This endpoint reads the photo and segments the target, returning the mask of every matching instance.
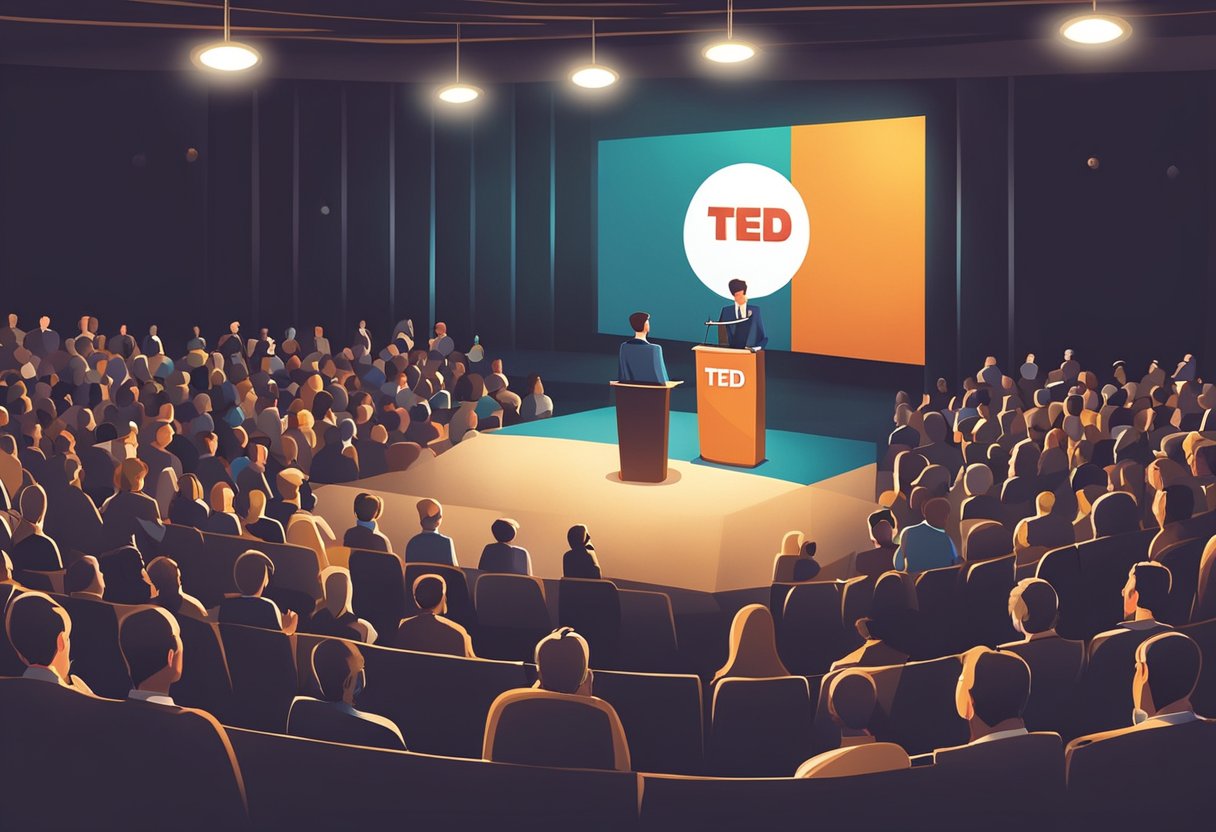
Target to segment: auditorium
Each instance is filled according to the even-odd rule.
[[[1216,4],[1200,0],[10,0],[0,7],[0,830],[675,830],[1199,830],[1216,818],[1216,385],[1216,135]]]

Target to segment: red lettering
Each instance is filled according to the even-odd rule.
[[[761,241],[760,224],[761,208],[741,207],[735,211],[736,225],[736,240],[741,241]]]
[[[715,239],[721,241],[726,239],[726,221],[729,217],[733,216],[735,212],[733,208],[723,207],[711,207],[708,208],[708,215],[715,219]]]
[[[791,234],[792,224],[788,212],[779,208],[766,208],[763,213],[764,221],[763,239],[767,241],[780,242],[787,240]]]

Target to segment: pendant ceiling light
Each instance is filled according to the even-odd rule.
[[[1101,14],[1097,13],[1097,0],[1093,0],[1092,12],[1070,18],[1061,25],[1060,32],[1063,37],[1073,43],[1088,46],[1102,46],[1123,41],[1130,37],[1132,30],[1130,23],[1124,18],[1116,15]]]
[[[456,29],[456,69],[455,82],[440,88],[436,93],[439,100],[449,104],[459,105],[469,103],[479,98],[482,94],[482,90],[478,87],[462,83],[460,79],[460,24],[458,23]]]
[[[596,62],[596,22],[593,18],[592,22],[591,53],[591,63],[578,67],[571,72],[570,79],[576,85],[584,88],[595,89],[601,89],[612,85],[619,79],[619,75],[615,70]]]
[[[230,15],[229,0],[223,0],[223,39],[205,44],[195,49],[192,55],[193,61],[201,68],[223,72],[238,72],[250,69],[260,62],[261,58],[259,52],[249,45],[231,40],[230,33]]]
[[[750,42],[733,39],[733,0],[727,0],[727,36],[725,40],[716,41],[707,45],[702,52],[705,58],[716,63],[738,63],[749,60],[757,54],[757,48]]]

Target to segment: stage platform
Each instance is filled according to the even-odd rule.
[[[659,484],[621,483],[617,446],[607,443],[564,438],[493,433],[475,436],[436,458],[420,462],[408,470],[362,480],[355,484],[317,486],[318,509],[339,535],[353,524],[353,497],[362,490],[380,494],[387,504],[380,525],[399,553],[419,527],[414,502],[427,495],[444,504],[443,532],[454,538],[461,566],[476,566],[482,547],[492,541],[490,525],[498,516],[511,516],[522,524],[517,543],[529,549],[537,576],[560,578],[567,528],[577,522],[589,526],[605,576],[705,591],[723,591],[765,586],[771,581],[772,562],[784,532],[797,528],[817,540],[824,578],[844,575],[851,553],[868,547],[865,518],[873,505],[874,464],[866,464],[809,484],[679,460],[670,462],[668,480]]]

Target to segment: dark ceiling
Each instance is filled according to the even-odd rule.
[[[588,60],[591,19],[597,20],[600,59],[632,78],[683,76],[707,72],[698,50],[725,29],[726,0],[623,0],[619,2],[548,2],[544,0],[233,0],[233,37],[256,44],[267,60],[266,72],[279,76],[441,81],[452,72],[455,23],[461,22],[465,76],[482,83],[562,77],[570,65]],[[735,9],[736,36],[761,44],[764,58],[747,71],[775,78],[1027,74],[1075,70],[1216,69],[1216,2],[1196,0],[1101,0],[1099,10],[1124,14],[1136,30],[1130,42],[1090,54],[1057,43],[1059,21],[1090,6],[1091,0],[942,0],[938,2],[738,0]],[[191,46],[218,35],[223,0],[0,0],[0,62],[133,69],[185,68]]]

